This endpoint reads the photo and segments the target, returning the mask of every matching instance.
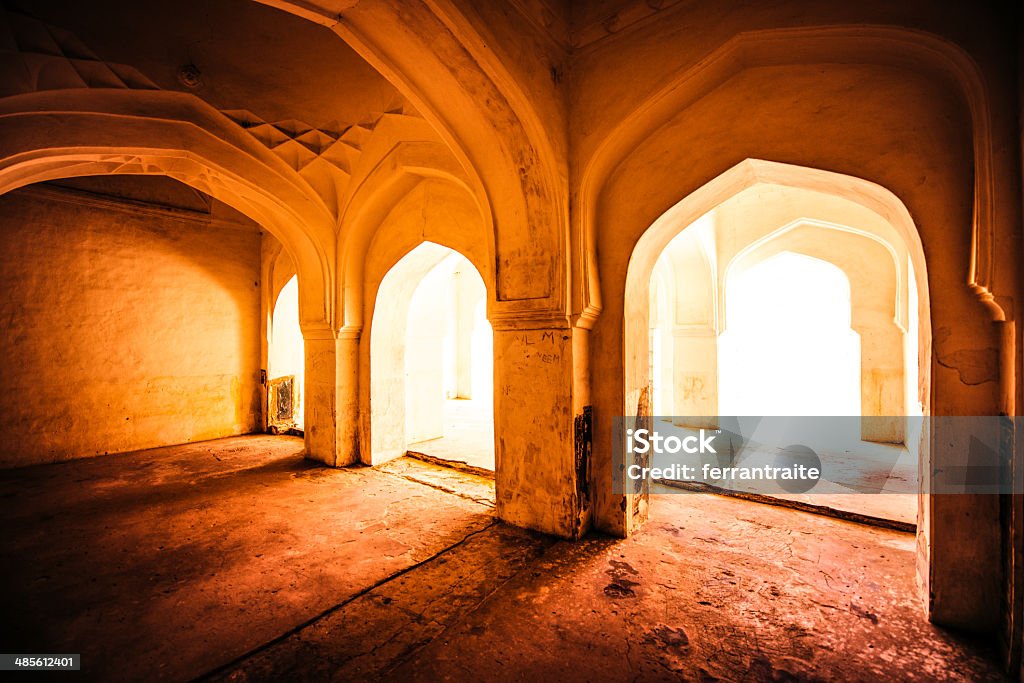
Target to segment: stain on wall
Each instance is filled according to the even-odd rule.
[[[583,522],[590,503],[591,460],[593,447],[593,407],[588,405],[583,407],[582,413],[575,415],[574,426],[574,454],[576,487],[577,523],[574,531],[575,537],[581,537],[585,531],[583,527]]]

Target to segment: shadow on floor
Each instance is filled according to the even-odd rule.
[[[328,469],[300,461],[301,441],[286,437],[252,436],[8,472],[0,476],[1,515],[8,540],[0,550],[0,607],[6,651],[82,652],[83,677],[93,680],[481,680],[879,680],[1002,680],[983,649],[927,624],[914,584],[912,535],[708,495],[656,496],[649,524],[627,541],[595,536],[573,544],[498,524],[492,516],[493,483],[403,458],[383,468]]]

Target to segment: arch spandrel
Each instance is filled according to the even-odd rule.
[[[557,96],[542,105],[532,100],[541,94],[523,89],[454,4],[387,1],[358,3],[340,2],[293,3],[286,0],[263,0],[268,4],[331,28],[393,84],[433,126],[462,166],[495,244],[494,270],[497,299],[495,314],[511,320],[537,318],[564,320],[568,312],[566,281],[569,266],[562,257],[568,246],[568,175],[563,132],[552,129],[537,112],[559,110],[566,105]]]
[[[762,67],[795,67],[806,65],[862,64],[907,70],[907,79],[930,79],[965,110],[965,138],[968,142],[974,174],[970,182],[969,257],[964,276],[995,319],[1003,319],[1006,313],[995,304],[998,294],[992,294],[997,278],[992,259],[993,244],[1009,216],[996,217],[993,207],[996,200],[994,142],[996,134],[989,103],[991,98],[977,64],[962,47],[938,35],[894,26],[826,26],[741,31],[695,64],[667,77],[660,88],[641,100],[639,105],[596,143],[595,148],[580,151],[579,210],[573,220],[573,241],[579,243],[582,261],[573,284],[573,295],[579,309],[602,310],[601,282],[603,275],[598,257],[600,203],[614,173],[644,139],[722,85],[747,70]],[[901,184],[864,168],[831,166],[832,170],[868,179],[904,195]],[[733,164],[747,157],[768,156],[752,148],[733,158]],[[785,160],[808,166],[830,167],[798,156]],[[874,206],[884,216],[885,204]],[[810,140],[813,129],[801,133]]]
[[[413,246],[424,239],[444,244],[467,255],[488,283],[493,283],[494,237],[486,228],[484,213],[470,189],[467,177],[446,148],[436,141],[403,141],[389,148],[374,161],[366,164],[364,174],[356,180],[342,220],[339,244],[341,322],[346,329],[357,332],[365,322],[363,311],[363,293],[367,277],[367,263],[373,259],[381,247],[391,251],[398,245]],[[421,213],[418,218],[408,213]]]

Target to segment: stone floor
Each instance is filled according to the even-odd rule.
[[[495,467],[494,442],[492,407],[489,401],[477,400],[454,399],[445,401],[443,410],[444,436],[435,439],[409,444],[408,448],[411,453],[424,455],[453,463],[460,463],[482,470],[493,472]]]
[[[854,435],[828,434],[823,441],[812,444],[820,457],[824,472],[823,478],[810,492],[801,494],[786,493],[780,487],[773,491],[763,482],[753,482],[748,489],[772,498],[817,508],[824,514],[848,515],[881,522],[890,521],[904,527],[913,527],[917,521],[918,499],[918,455],[901,444],[872,443],[860,440],[859,431]],[[757,445],[746,444],[742,464],[747,466],[771,464],[789,442],[784,440]],[[681,438],[697,435],[697,430],[674,425],[665,418],[657,423],[657,431],[663,435],[675,435]],[[696,457],[667,455],[653,460],[652,466],[666,466],[675,461],[698,462]],[[777,427],[789,423],[787,418],[769,423]]]
[[[701,494],[657,496],[649,525],[626,541],[594,535],[579,543],[563,542],[501,525],[492,518],[493,481],[403,458],[382,468],[327,469],[302,460],[299,439],[254,435],[0,473],[0,513],[6,540],[0,547],[0,632],[5,652],[82,652],[84,677],[90,680],[525,680],[1001,680],[985,649],[927,624],[913,585],[913,536],[774,507]]]

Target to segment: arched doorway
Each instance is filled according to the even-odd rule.
[[[306,393],[307,403],[326,406],[335,403],[337,383],[332,380],[337,368],[335,343],[328,318],[329,275],[323,256],[333,238],[336,223],[322,203],[310,201],[312,190],[282,178],[296,179],[269,150],[261,149],[244,130],[230,123],[216,110],[199,100],[181,100],[178,94],[161,91],[134,91],[128,100],[118,90],[89,90],[87,102],[77,98],[83,92],[74,90],[33,93],[31,98],[39,106],[6,115],[13,135],[6,136],[0,169],[0,194],[35,183],[82,176],[166,176],[208,195],[250,218],[282,242],[290,253],[299,276],[299,299],[307,354],[306,377],[331,377],[330,381],[311,382]],[[306,410],[304,420],[307,457],[333,465],[339,463],[336,410]],[[141,107],[147,114],[120,118],[120,125],[111,128],[104,118]],[[56,120],[64,121],[58,137],[54,135]]]
[[[649,416],[668,429],[718,428],[724,416],[852,416],[836,450],[853,473],[844,486],[817,497],[782,494],[829,511],[837,509],[911,530],[925,518],[927,498],[918,499],[918,475],[929,459],[928,436],[920,420],[907,420],[928,411],[930,327],[923,249],[905,208],[884,190],[840,175],[748,160],[669,210],[642,237],[632,255],[626,280],[625,325],[626,415]],[[867,191],[890,203],[884,210],[864,198]],[[635,494],[634,508],[643,512],[645,492]],[[744,182],[742,175],[757,168]]]
[[[299,324],[298,301],[298,277],[293,275],[282,288],[275,301],[272,313],[268,357],[268,427],[273,431],[302,430],[304,425],[304,342]]]
[[[377,464],[411,453],[463,464],[493,472],[494,468],[493,401],[492,395],[493,371],[492,331],[486,317],[487,291],[481,276],[469,260],[454,250],[426,241],[408,253],[387,272],[377,292],[370,333],[371,464]]]

